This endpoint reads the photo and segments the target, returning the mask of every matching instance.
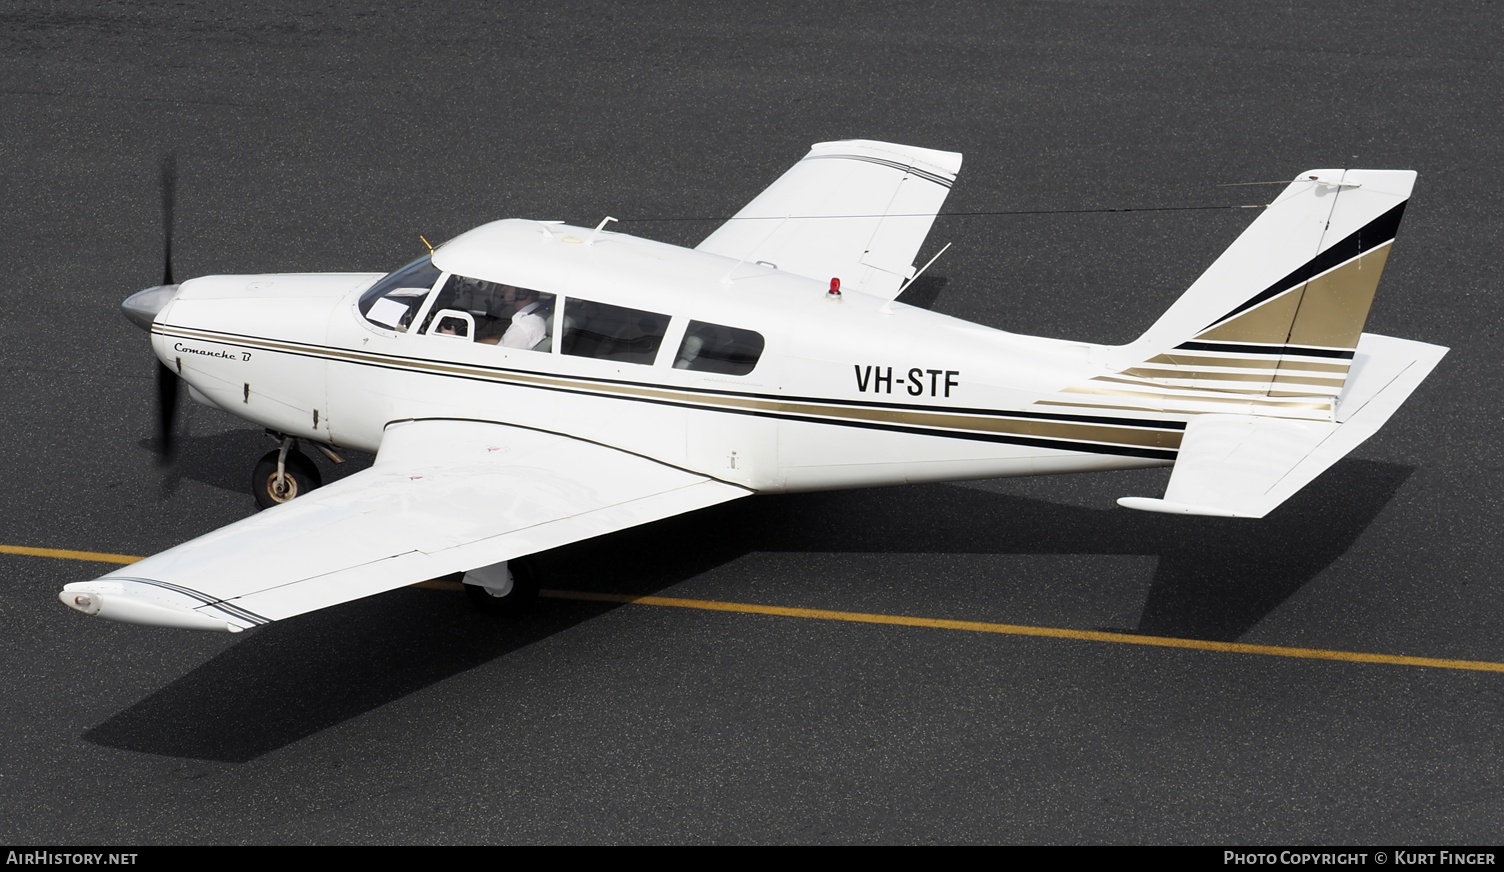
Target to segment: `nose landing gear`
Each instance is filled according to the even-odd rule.
[[[322,478],[318,469],[308,457],[296,448],[296,439],[282,435],[280,447],[269,452],[260,459],[253,470],[251,485],[251,490],[259,508],[264,509],[287,502],[322,485]]]

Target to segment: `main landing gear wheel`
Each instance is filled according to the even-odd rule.
[[[282,483],[278,483],[278,461],[282,449],[273,449],[261,458],[255,466],[252,477],[251,489],[259,508],[264,509],[285,503],[322,485],[322,478],[316,466],[306,455],[296,450],[288,450],[284,461]]]
[[[537,597],[540,585],[531,558],[525,557],[463,573],[464,588],[473,607],[486,614],[506,616],[517,616],[528,610]]]

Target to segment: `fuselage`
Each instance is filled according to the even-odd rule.
[[[484,225],[436,249],[430,265],[414,266],[411,288],[373,274],[214,276],[187,281],[152,326],[154,352],[190,385],[195,398],[289,436],[375,453],[390,421],[441,418],[492,421],[545,430],[610,446],[764,492],[818,489],[1162,465],[1173,462],[1186,416],[1082,414],[1060,392],[1108,371],[1099,346],[1016,335],[855,292],[831,295],[828,283],[779,271],[774,264],[749,263],[624,235],[515,219]]]

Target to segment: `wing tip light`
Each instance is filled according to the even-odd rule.
[[[134,595],[124,590],[103,591],[88,583],[68,584],[59,594],[60,601],[68,607],[85,615],[95,616],[122,623],[180,629],[190,629],[234,633],[242,632],[243,628],[220,618],[215,618],[190,609],[177,608]]]

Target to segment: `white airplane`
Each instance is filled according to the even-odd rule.
[[[124,302],[126,316],[149,330],[155,355],[197,400],[269,429],[281,443],[257,465],[252,488],[266,511],[99,578],[66,586],[59,598],[76,611],[126,623],[232,632],[455,572],[479,605],[514,610],[539,589],[529,554],[754,494],[1174,465],[1164,498],[1124,497],[1119,505],[1154,512],[1261,518],[1376,431],[1439,362],[1447,348],[1361,332],[1415,178],[1414,172],[1326,169],[1301,173],[1155,324],[1136,341],[1117,347],[1015,335],[894,302],[961,165],[961,154],[869,141],[820,143],[774,184],[692,250],[609,231],[534,220],[503,220],[470,230],[391,274],[210,276],[144,290]],[[295,444],[375,452],[374,466],[321,489],[317,470]]]

